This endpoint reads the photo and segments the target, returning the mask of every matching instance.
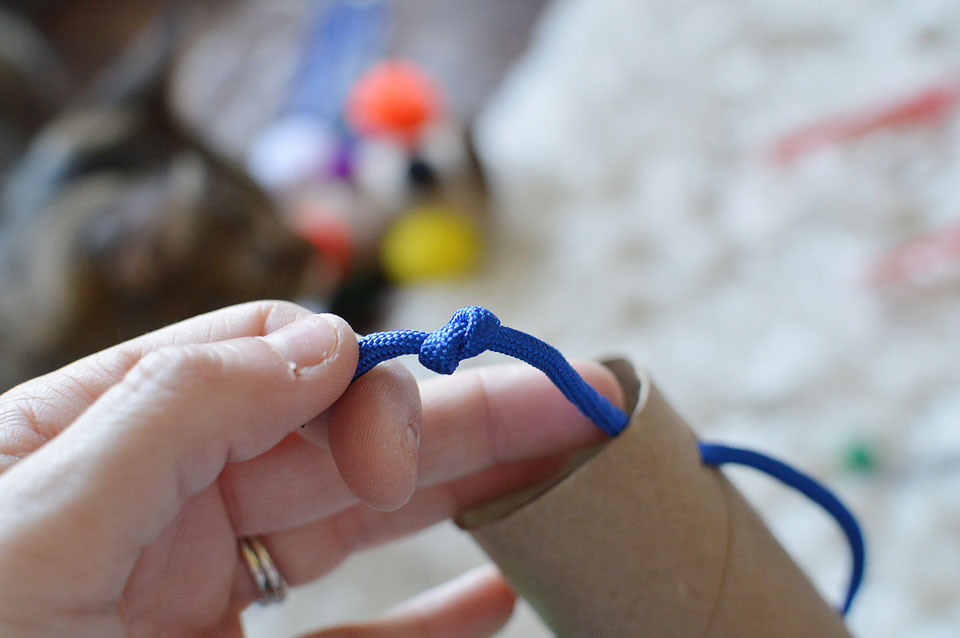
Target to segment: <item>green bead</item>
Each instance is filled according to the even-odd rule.
[[[844,453],[843,465],[847,469],[853,472],[866,474],[871,473],[876,470],[877,462],[875,452],[870,444],[861,441],[853,443],[847,447]]]

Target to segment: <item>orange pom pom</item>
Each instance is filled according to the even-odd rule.
[[[399,60],[389,60],[378,64],[359,77],[352,88],[347,100],[346,111],[347,120],[357,133],[366,135],[395,137],[409,143],[415,142],[425,125],[436,119],[442,110],[442,95],[434,80],[415,64]]]

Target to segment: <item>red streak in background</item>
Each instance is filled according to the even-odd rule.
[[[858,139],[878,130],[939,123],[960,106],[960,85],[956,82],[941,82],[886,105],[830,117],[803,127],[786,135],[774,144],[771,153],[773,160],[782,165],[788,165],[805,155],[824,147]]]
[[[923,236],[908,242],[893,250],[879,260],[871,271],[869,279],[872,284],[882,286],[915,281],[960,261],[960,224]]]

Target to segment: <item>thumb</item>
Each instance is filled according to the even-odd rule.
[[[0,520],[0,533],[6,522],[15,524],[3,536],[8,543],[20,540],[61,553],[72,565],[80,555],[92,565],[113,565],[124,579],[142,548],[152,542],[179,512],[187,498],[213,483],[227,462],[243,461],[263,453],[300,425],[329,407],[350,383],[357,364],[357,348],[355,334],[343,320],[329,315],[310,315],[264,337],[250,337],[200,345],[172,346],[150,353],[136,365],[59,436],[0,476],[0,511],[13,514]]]

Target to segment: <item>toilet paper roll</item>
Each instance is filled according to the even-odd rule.
[[[645,372],[632,376],[620,363],[611,367],[620,377],[640,384],[630,426],[558,480],[460,513],[456,522],[482,546],[520,595],[527,599],[549,627],[560,637],[690,636],[731,637],[759,636],[806,637],[849,636],[841,617],[823,599],[740,494],[718,470],[702,465],[695,435],[652,384]]]

